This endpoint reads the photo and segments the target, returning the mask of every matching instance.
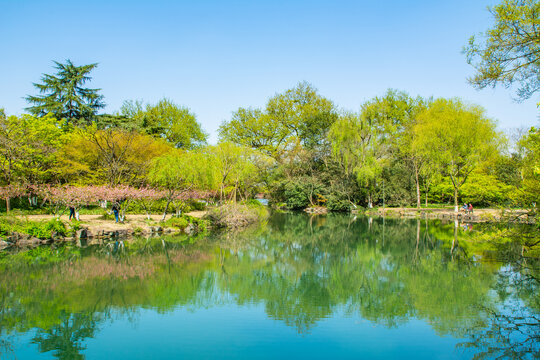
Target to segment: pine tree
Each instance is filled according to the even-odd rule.
[[[39,91],[40,95],[34,96],[27,96],[26,101],[33,105],[25,109],[34,115],[41,117],[51,112],[58,119],[64,119],[66,123],[70,123],[77,125],[87,124],[91,122],[95,116],[98,110],[104,108],[103,96],[98,93],[101,89],[94,89],[84,88],[83,85],[92,79],[88,75],[97,65],[97,63],[80,66],[76,66],[68,59],[65,64],[54,61],[57,71],[56,75],[43,74],[41,84],[34,83],[34,85]]]

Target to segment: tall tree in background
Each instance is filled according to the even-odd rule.
[[[219,130],[220,138],[225,141],[229,141],[259,150],[279,160],[284,156],[285,152],[299,145],[309,149],[317,148],[326,141],[327,132],[338,116],[334,104],[329,100],[321,96],[313,86],[306,82],[301,82],[294,87],[272,97],[268,101],[265,109],[240,108],[233,115],[231,121],[222,124]]]
[[[495,20],[495,25],[484,34],[480,35],[480,40],[473,36],[465,50],[468,62],[476,68],[477,73],[468,80],[474,86],[481,89],[488,86],[493,87],[500,84],[508,88],[516,82],[519,86],[517,90],[518,99],[525,100],[540,89],[540,2],[536,0],[504,0],[502,3],[488,9]]]
[[[72,123],[76,125],[88,124],[92,121],[98,110],[104,108],[103,95],[98,94],[100,89],[92,89],[83,87],[85,83],[91,80],[89,74],[97,65],[96,63],[87,65],[76,66],[69,60],[64,64],[55,61],[55,67],[58,71],[56,75],[44,74],[41,79],[43,83],[34,83],[40,94],[35,96],[30,95],[26,97],[27,102],[34,105],[25,109],[36,116],[42,117],[51,112],[56,119],[63,119],[67,123]]]
[[[455,211],[458,212],[458,200],[460,188],[467,180],[472,171],[482,162],[498,153],[499,135],[495,130],[495,124],[485,116],[485,110],[478,106],[464,104],[460,99],[437,99],[424,111],[418,115],[418,121],[414,128],[415,133],[413,145],[415,153],[426,158],[437,165],[442,172],[450,178],[454,191],[454,199]]]
[[[121,108],[121,115],[132,120],[132,125],[141,131],[146,133],[166,140],[178,148],[185,149],[192,149],[205,144],[208,135],[203,131],[194,114],[187,108],[176,104],[168,99],[162,99],[156,105],[148,104],[144,107],[141,101],[125,101]]]

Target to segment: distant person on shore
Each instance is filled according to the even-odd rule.
[[[76,219],[75,208],[73,206],[69,206],[69,212],[70,210],[69,217],[69,221],[71,221],[73,217],[74,218]]]
[[[467,203],[464,203],[463,207],[462,208],[462,209],[466,214],[468,210],[468,207]]]
[[[116,223],[120,222],[119,221],[119,206],[117,202],[115,202],[112,207],[112,210],[114,214]]]
[[[472,203],[470,203],[468,208],[469,214],[473,214],[473,207]]]

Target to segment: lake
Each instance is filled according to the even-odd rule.
[[[106,241],[83,248],[72,245],[42,248],[0,257],[0,359],[104,359],[192,358],[203,359],[329,359],[468,359],[478,356],[514,358],[534,358],[540,356],[539,335],[540,302],[538,288],[538,259],[523,260],[519,244],[507,243],[502,249],[489,246],[489,239],[501,229],[436,221],[371,218],[337,214],[310,217],[304,214],[274,214],[265,225],[234,233],[219,233],[203,238],[192,239],[185,237],[138,238],[122,241]]]

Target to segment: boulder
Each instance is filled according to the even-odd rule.
[[[87,229],[83,228],[76,231],[76,238],[79,239],[84,239],[88,238],[88,233]]]
[[[26,238],[22,238],[17,241],[16,245],[19,247],[36,247],[40,245],[41,244],[41,240],[35,237],[30,237]]]
[[[189,235],[193,234],[196,230],[196,226],[194,224],[190,223],[184,228],[184,232]]]

